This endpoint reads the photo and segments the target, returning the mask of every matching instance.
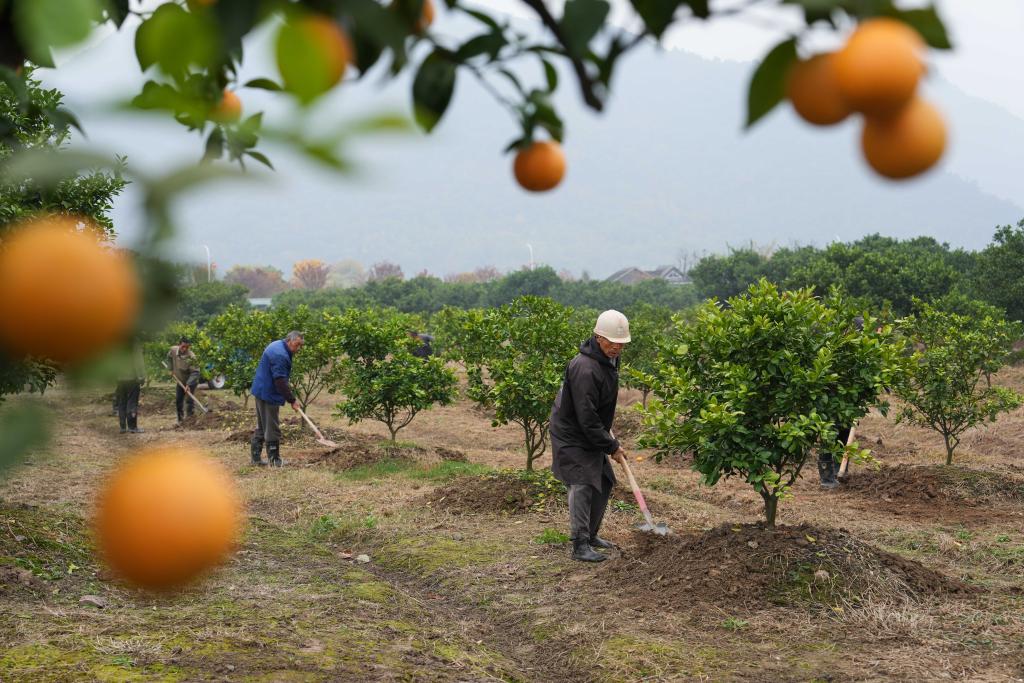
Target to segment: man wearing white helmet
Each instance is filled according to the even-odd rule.
[[[619,443],[611,433],[618,395],[618,374],[619,356],[630,337],[628,319],[619,311],[609,310],[600,314],[592,337],[581,344],[579,353],[568,364],[561,388],[554,402],[549,430],[553,455],[552,472],[569,488],[570,530],[573,543],[572,558],[581,561],[602,562],[608,557],[594,550],[611,548],[613,544],[597,536],[616,478],[606,455],[621,462],[624,454]]]

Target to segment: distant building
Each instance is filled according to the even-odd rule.
[[[608,277],[605,281],[631,285],[645,280],[660,279],[674,285],[689,284],[693,281],[688,275],[675,266],[663,266],[647,271],[634,267],[629,267],[619,270]]]
[[[272,302],[272,298],[266,297],[268,298],[249,298],[248,301],[250,305],[253,309],[260,310],[265,310],[270,308]]]

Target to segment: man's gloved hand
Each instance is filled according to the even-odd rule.
[[[624,450],[620,447],[615,453],[610,455],[611,459],[619,463],[620,464],[624,464],[626,455]]]

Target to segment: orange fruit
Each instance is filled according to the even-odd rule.
[[[220,465],[187,447],[157,446],[140,451],[118,467],[98,494],[95,532],[99,550],[111,568],[130,582],[148,589],[168,589],[191,581],[205,571],[222,563],[235,546],[241,529],[239,497],[229,476]]]
[[[298,96],[300,100],[308,103],[333,88],[343,77],[348,64],[354,60],[354,51],[350,38],[338,23],[324,15],[307,15],[283,25],[276,39],[276,53],[277,65],[287,90]]]
[[[932,167],[941,157],[946,146],[947,132],[943,118],[936,108],[922,99],[916,97],[902,110],[891,117],[866,117],[861,140],[863,152],[866,160],[875,171],[888,178],[901,179],[917,175]]]
[[[852,34],[843,48],[836,53],[834,64],[837,85],[842,96],[852,109],[870,115],[884,115],[894,113],[904,106],[914,95],[919,80],[924,71],[922,57],[925,47],[923,40],[915,30],[902,22],[888,18],[875,18],[863,22]]]
[[[101,244],[99,234],[91,229],[79,230],[82,220],[69,216],[51,216],[32,220],[11,229],[0,243],[0,346],[14,356],[32,356],[69,364],[91,357],[122,340],[132,329],[139,306],[140,287],[134,266],[128,258]]]
[[[787,77],[786,94],[798,114],[806,121],[815,125],[830,125],[840,122],[850,114],[851,110],[841,95],[837,84],[834,65],[835,53],[827,53],[796,62],[791,68]]]
[[[242,115],[242,104],[240,99],[236,93],[226,88],[220,101],[212,110],[210,116],[211,119],[220,123],[233,123],[238,121]]]
[[[534,192],[548,191],[557,186],[564,177],[566,169],[566,161],[564,153],[559,143],[555,141],[535,141],[528,147],[519,151],[515,157],[514,166],[514,173],[517,181],[524,189]]]
[[[414,27],[414,31],[418,34],[425,32],[432,24],[435,17],[435,8],[432,0],[424,0],[422,6],[421,15]]]

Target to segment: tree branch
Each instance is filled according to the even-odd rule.
[[[521,0],[528,6],[535,11],[543,23],[552,33],[556,39],[565,49],[575,71],[583,99],[588,106],[594,110],[599,112],[603,111],[603,103],[594,90],[595,81],[588,74],[582,60],[578,57],[570,54],[568,45],[557,21],[546,6],[543,0]]]

